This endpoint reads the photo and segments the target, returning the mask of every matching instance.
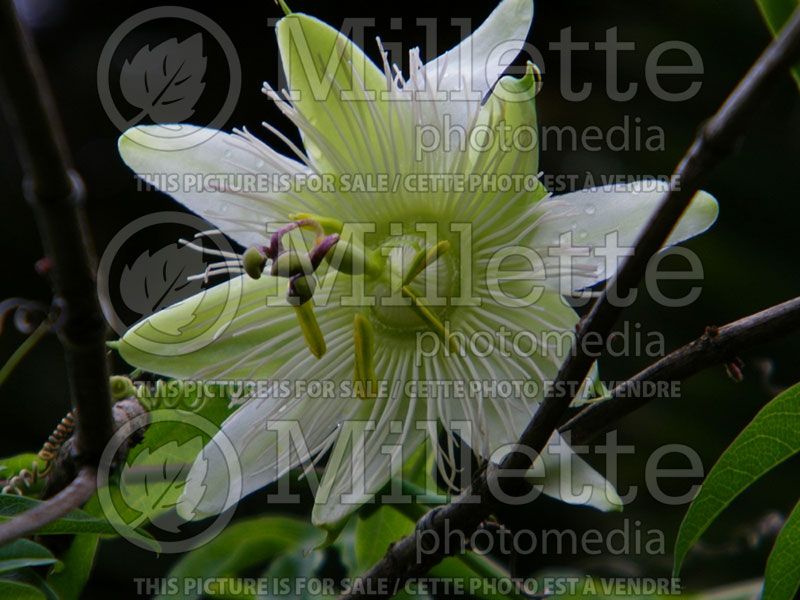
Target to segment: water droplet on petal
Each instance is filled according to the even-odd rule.
[[[232,154],[232,150],[228,149],[226,149],[223,153],[223,157],[227,159],[231,158]]]
[[[218,209],[220,213],[226,213],[228,210],[228,204],[226,203],[222,203],[219,205],[219,209]]]
[[[585,208],[585,212],[587,215],[591,215],[595,214],[596,210],[596,207],[592,204],[588,204]]]
[[[256,168],[263,168],[265,163],[264,162],[262,159],[258,159],[256,162]]]

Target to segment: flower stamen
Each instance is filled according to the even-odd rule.
[[[326,353],[327,348],[323,333],[320,328],[313,309],[313,302],[307,301],[293,307],[307,346],[312,355],[319,359]]]
[[[417,315],[439,335],[448,345],[451,352],[458,353],[460,349],[456,337],[450,334],[449,330],[433,312],[426,306],[421,298],[415,294],[409,286],[406,285],[401,288],[402,295],[411,300],[411,307]]]
[[[374,359],[375,350],[373,329],[369,320],[359,313],[354,316],[354,352],[355,356],[354,367],[354,390],[356,397],[364,399],[373,398],[377,395],[377,380],[375,372]]]

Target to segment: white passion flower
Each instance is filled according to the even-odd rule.
[[[301,132],[304,152],[268,123],[264,125],[291,149],[295,159],[280,154],[246,131],[206,133],[202,144],[186,149],[181,140],[198,129],[185,125],[136,127],[123,134],[118,145],[123,159],[135,171],[249,250],[242,256],[228,255],[210,275],[238,270],[238,275],[136,324],[121,340],[118,351],[129,364],[166,376],[196,380],[243,380],[265,383],[220,426],[239,456],[242,492],[248,495],[331,450],[317,493],[312,518],[317,525],[332,526],[379,493],[413,451],[431,439],[440,471],[452,477],[456,438],[464,441],[480,459],[497,461],[519,437],[563,360],[565,348],[553,342],[573,333],[579,317],[564,299],[612,276],[619,256],[608,259],[610,246],[631,247],[665,188],[649,180],[637,186],[597,188],[551,197],[538,179],[538,151],[519,147],[522,133],[535,131],[537,72],[532,65],[521,79],[502,75],[508,60],[521,50],[533,18],[532,0],[503,0],[486,21],[457,47],[425,65],[412,49],[407,78],[384,57],[380,68],[341,33],[307,14],[289,14],[277,24],[277,37],[290,92],[264,91]],[[544,469],[544,493],[608,510],[620,502],[613,489],[556,435],[536,464]],[[224,456],[210,444],[190,472],[180,505],[188,517],[215,514],[235,504]],[[668,242],[677,243],[708,229],[717,218],[716,200],[699,192]],[[202,190],[166,186],[160,175],[182,177],[227,174]],[[270,189],[230,184],[235,181],[282,181]],[[572,465],[566,485],[557,484],[567,465]],[[515,185],[501,185],[503,175]]]

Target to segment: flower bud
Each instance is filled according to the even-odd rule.
[[[109,378],[110,390],[112,400],[116,402],[123,399],[136,396],[136,389],[132,381],[128,377],[122,376],[112,376]]]

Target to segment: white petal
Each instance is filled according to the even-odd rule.
[[[176,199],[193,212],[207,220],[244,246],[264,242],[265,224],[269,222],[287,222],[290,212],[307,211],[319,214],[321,206],[312,198],[294,191],[280,189],[276,191],[270,176],[307,174],[311,171],[298,162],[281,155],[251,136],[234,135],[210,130],[198,144],[188,147],[185,140],[203,129],[190,125],[151,125],[131,128],[121,136],[118,143],[120,154],[125,163],[147,182]]]
[[[459,44],[423,67],[424,76],[435,91],[455,92],[454,98],[462,97],[468,100],[440,103],[436,108],[440,115],[450,113],[454,125],[467,125],[485,95],[522,49],[533,20],[533,0],[503,0],[480,26]]]
[[[570,346],[578,316],[555,291],[546,290],[534,305],[523,308],[508,308],[499,306],[484,297],[480,308],[466,309],[452,314],[451,331],[461,333],[475,344],[466,344],[463,358],[434,355],[426,368],[430,378],[462,381],[470,394],[446,399],[440,406],[440,417],[445,428],[451,429],[454,422],[470,422],[471,430],[457,432],[481,457],[499,460],[504,456],[499,450],[515,443],[532,417],[543,394],[544,383],[553,379]],[[473,384],[478,384],[480,393],[475,393]],[[471,348],[478,350],[482,356],[472,353]],[[486,339],[492,339],[491,346],[487,345]]]
[[[267,91],[282,110],[300,129],[308,155],[318,170],[341,174],[398,172],[408,168],[414,153],[413,122],[407,103],[387,101],[385,97],[391,81],[364,53],[355,43],[330,26],[313,17],[299,13],[294,13],[278,21],[276,32],[283,66],[286,73],[290,91],[295,96],[290,106],[273,92]]]
[[[565,334],[574,332],[578,317],[556,292],[547,291],[533,307],[522,309],[502,309],[489,305],[455,323],[452,329],[464,331],[469,340],[471,331],[497,332],[504,329],[508,349],[519,332],[529,333],[537,340],[559,339],[560,348],[550,346],[528,357],[518,352],[503,352],[497,347],[485,357],[470,355],[461,360],[437,356],[433,358],[429,370],[450,379],[459,379],[469,382],[490,382],[497,386],[497,392],[462,402],[452,401],[442,406],[440,418],[447,429],[452,430],[485,459],[500,462],[510,451],[535,413],[542,396],[542,382],[552,380],[570,344],[570,337]],[[543,454],[536,462],[536,468],[546,474],[541,491],[570,503],[586,504],[602,510],[619,509],[620,502],[612,486],[606,487],[605,479],[577,456],[556,432]],[[528,396],[523,393],[507,393],[515,388],[511,384],[501,388],[503,383],[513,384],[532,379],[539,384],[539,392]],[[577,490],[571,495],[569,485],[559,486],[565,475]],[[569,471],[561,471],[560,456],[568,463]],[[590,494],[579,496],[583,486],[589,486]],[[594,366],[591,377],[598,376]],[[456,428],[452,426],[457,422],[463,422]],[[464,428],[463,421],[472,424]]]
[[[525,245],[535,249],[545,263],[549,277],[564,277],[565,292],[584,288],[609,278],[614,274],[622,258],[608,260],[599,248],[614,248],[613,235],[617,237],[617,247],[629,253],[638,237],[658,206],[659,201],[668,187],[667,182],[647,180],[624,186],[608,186],[583,190],[544,200],[537,205],[544,216]],[[718,203],[710,194],[701,191],[697,193],[668,239],[666,246],[671,246],[706,231],[716,220],[718,213]],[[573,270],[568,274],[558,267],[559,240],[563,240],[569,252],[577,252],[572,259]]]
[[[204,516],[215,514],[234,505],[243,497],[275,481],[291,469],[307,462],[333,444],[340,421],[352,418],[361,404],[350,395],[331,397],[309,392],[312,382],[334,386],[333,390],[341,390],[340,383],[352,377],[351,329],[347,327],[328,333],[328,352],[319,360],[307,353],[295,353],[295,359],[277,370],[268,382],[265,378],[253,380],[260,384],[267,384],[263,395],[248,401],[224,421],[219,432],[197,460],[190,471],[182,500],[196,512]],[[242,481],[231,481],[229,463],[232,459],[238,462]],[[225,440],[234,448],[233,457],[221,451],[226,447]],[[230,494],[231,487],[241,490],[240,498]],[[325,319],[320,326],[331,325]],[[286,393],[296,395],[285,398]]]
[[[612,484],[575,453],[559,433],[554,432],[542,454],[532,468],[531,472],[535,474],[537,469],[544,469],[544,480],[541,484],[543,493],[568,504],[585,505],[604,511],[622,510],[623,504]]]
[[[405,394],[404,386],[411,371],[412,355],[398,351],[397,361],[389,371],[396,374],[396,378],[389,383],[389,398],[377,398],[374,402],[365,401],[358,418],[359,423],[351,423],[341,432],[332,452],[316,498],[312,514],[313,524],[320,526],[333,526],[374,497],[393,475],[400,476],[401,465],[425,439],[427,434],[423,424],[418,429],[417,424],[425,419],[425,401]],[[379,351],[378,362],[381,355],[392,354]],[[371,423],[366,429],[362,423]]]

